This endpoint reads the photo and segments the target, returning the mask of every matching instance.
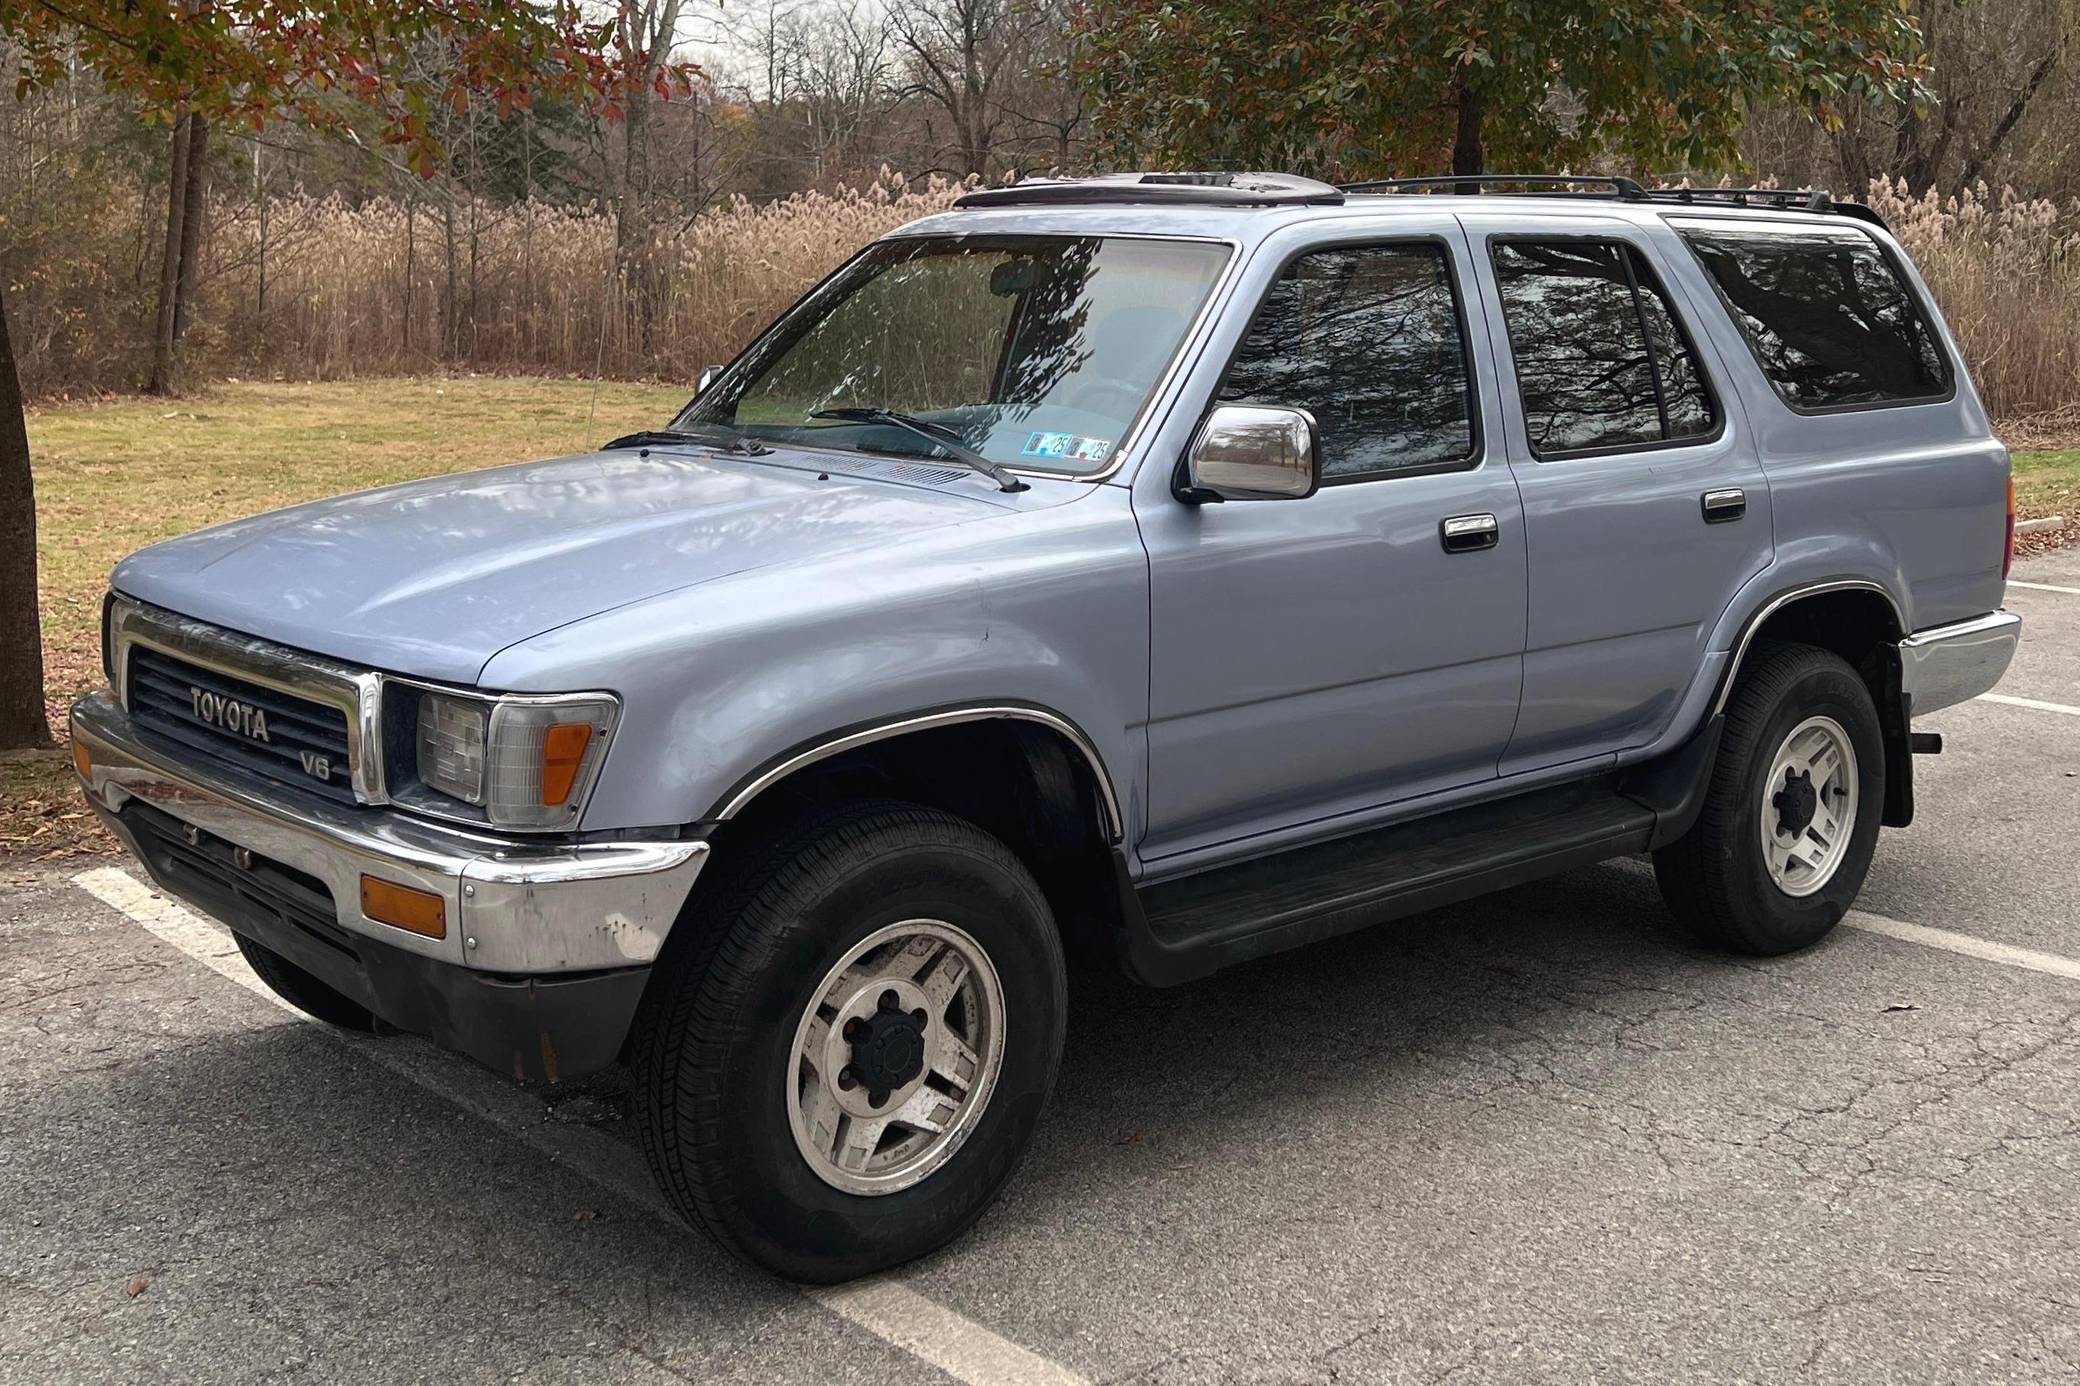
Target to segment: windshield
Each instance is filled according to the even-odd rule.
[[[684,411],[674,427],[726,424],[761,442],[806,443],[920,458],[938,451],[926,435],[885,422],[817,419],[819,411],[862,408],[895,411],[942,428],[993,463],[1081,474],[1104,470],[1178,350],[1230,252],[1213,243],[1117,237],[966,236],[895,239],[875,244],[797,306]]]

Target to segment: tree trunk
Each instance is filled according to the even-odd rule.
[[[194,299],[200,275],[201,248],[207,207],[209,126],[200,115],[192,115],[188,118],[191,127],[181,225],[180,256],[174,312],[173,340],[175,352],[192,316]]]
[[[169,171],[168,213],[163,250],[155,333],[154,359],[147,391],[163,395],[171,391],[176,330],[175,321],[181,262],[181,248],[191,127],[187,117],[181,117],[174,123]]]
[[[1484,172],[1484,155],[1481,136],[1484,104],[1481,94],[1473,85],[1463,66],[1455,82],[1456,102],[1456,124],[1452,160],[1452,174],[1464,177],[1478,176]],[[1480,192],[1479,182],[1465,182],[1455,186],[1455,193],[1474,195]]]
[[[28,440],[17,371],[5,317],[4,289],[0,289],[0,751],[46,746],[51,741],[44,708],[44,676],[39,615],[35,506]]]

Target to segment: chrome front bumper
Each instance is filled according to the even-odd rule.
[[[706,842],[665,840],[541,843],[438,824],[387,808],[346,806],[271,784],[217,774],[174,759],[141,739],[111,694],[103,690],[80,699],[71,710],[71,738],[85,757],[84,789],[91,806],[132,853],[150,862],[121,816],[133,800],[149,805],[198,831],[320,880],[330,892],[340,928],[387,946],[485,974],[537,975],[637,967],[653,962],[708,856]],[[446,903],[446,936],[437,940],[371,919],[360,910],[363,875],[440,895]]]
[[[1903,691],[1911,697],[1911,713],[1916,716],[1970,700],[1994,687],[2006,671],[2017,648],[2022,621],[2019,615],[2004,610],[1958,623],[1918,631],[1899,643]]]

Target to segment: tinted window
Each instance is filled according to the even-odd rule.
[[[1307,408],[1318,420],[1323,476],[1347,477],[1464,462],[1475,450],[1466,359],[1456,296],[1444,250],[1431,244],[1328,249],[1295,258],[1268,292],[1222,385],[1221,402]]]
[[[1712,434],[1718,421],[1716,405],[1666,294],[1638,252],[1619,243],[1575,240],[1544,242],[1496,241],[1493,256],[1528,431],[1534,451],[1544,455],[1657,444]]]
[[[1945,395],[1950,387],[1948,366],[1931,325],[1893,262],[1872,239],[1858,231],[1816,233],[1694,228],[1681,232],[1718,286],[1766,375],[1787,404],[1812,409],[1910,400]]]

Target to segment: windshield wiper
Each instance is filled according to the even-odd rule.
[[[745,435],[731,433],[719,438],[674,430],[643,430],[616,438],[602,445],[601,451],[636,447],[665,446],[689,443],[745,456],[764,456],[772,450]]]
[[[947,426],[888,409],[869,407],[843,407],[813,411],[809,417],[847,422],[887,425],[907,431],[932,443],[951,458],[968,466],[993,480],[1003,492],[1020,492],[1030,488],[1005,468],[965,445],[954,430]]]

